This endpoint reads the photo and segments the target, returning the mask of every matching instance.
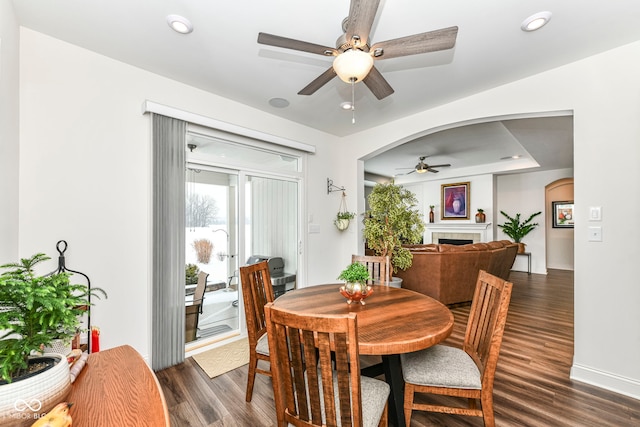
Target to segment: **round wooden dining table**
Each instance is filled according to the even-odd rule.
[[[365,299],[365,305],[355,302],[348,304],[346,299],[339,293],[340,284],[326,284],[292,290],[274,300],[274,306],[303,315],[327,315],[357,313],[358,337],[358,348],[361,355],[382,355],[384,375],[392,390],[389,401],[389,420],[397,427],[405,426],[403,411],[404,396],[403,391],[404,385],[400,363],[400,354],[425,349],[442,341],[450,335],[454,324],[453,314],[445,305],[430,297],[410,290],[385,286],[373,286],[373,293]]]

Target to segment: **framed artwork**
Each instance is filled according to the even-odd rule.
[[[553,228],[574,228],[574,201],[556,201],[552,202],[553,222]]]
[[[441,197],[441,220],[462,220],[469,219],[469,211],[470,203],[469,199],[470,193],[470,182],[462,182],[464,183],[446,184],[442,184]]]

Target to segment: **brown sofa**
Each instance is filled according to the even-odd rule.
[[[471,301],[480,269],[507,280],[516,256],[518,245],[506,240],[489,242],[463,245],[435,244],[405,245],[413,255],[412,266],[405,271],[399,271],[395,275],[403,279],[402,287],[419,292],[432,297],[445,304],[453,304]]]

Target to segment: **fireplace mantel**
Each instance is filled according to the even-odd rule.
[[[425,233],[425,243],[437,243],[439,238],[468,239],[475,241],[473,242],[487,242],[489,239],[488,232],[492,230],[491,227],[492,223],[442,223],[427,223]],[[434,234],[436,234],[436,238],[434,240]]]

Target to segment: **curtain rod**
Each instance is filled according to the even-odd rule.
[[[151,101],[145,100],[142,105],[142,114],[155,113],[192,123],[251,138],[264,141],[309,153],[316,153],[316,147],[312,145],[247,128],[208,117],[161,104]]]

